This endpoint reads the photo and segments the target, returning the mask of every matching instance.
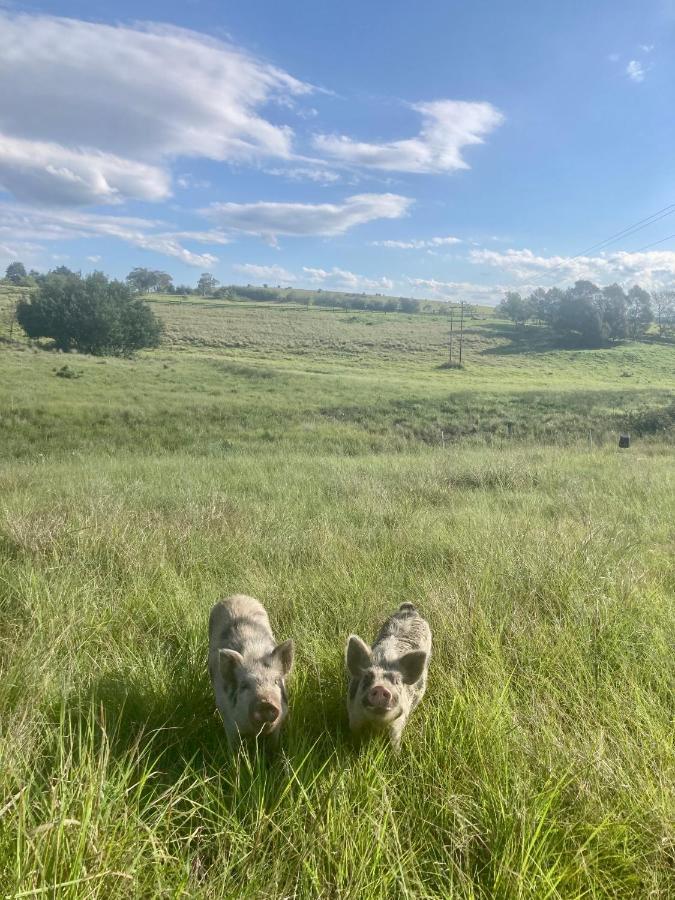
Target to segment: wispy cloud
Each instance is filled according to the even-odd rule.
[[[456,301],[462,300],[475,303],[496,303],[510,287],[509,285],[482,284],[470,282],[459,282],[409,277],[405,280],[414,290],[415,295],[433,299]]]
[[[261,113],[264,105],[311,93],[311,86],[233,46],[187,30],[164,25],[112,26],[49,16],[16,14],[0,9],[0,80],[12,89],[0,92],[0,120],[3,134],[0,149],[0,184],[16,196],[34,202],[73,204],[116,202],[124,198],[161,199],[170,193],[169,163],[178,157],[202,157],[222,161],[244,162],[272,157],[286,160],[293,155],[291,127],[270,121]]]
[[[331,236],[341,234],[358,225],[379,219],[395,219],[404,216],[413,201],[409,198],[394,194],[361,194],[348,197],[341,203],[322,203],[318,204],[277,202],[235,203],[215,203],[201,212],[225,228],[274,240],[280,235],[301,236]]]
[[[639,49],[643,52],[647,54],[651,53],[654,49],[655,45],[653,44],[640,44]]]
[[[298,277],[281,266],[275,265],[262,265],[248,263],[244,264],[235,264],[231,267],[234,271],[251,278],[259,282],[270,282],[286,284],[291,284],[297,282]]]
[[[393,249],[421,249],[436,248],[454,245],[462,242],[460,238],[450,236],[446,237],[434,237],[426,239],[412,239],[407,241],[389,240],[375,241],[371,242],[371,246],[378,246]]]
[[[282,266],[246,263],[232,265],[233,270],[259,283],[275,283],[308,287],[320,286],[350,292],[385,292],[394,290],[395,282],[386,276],[377,277],[367,276],[337,267],[325,269],[319,267],[303,266],[299,274],[292,273]]]
[[[381,143],[359,142],[347,136],[319,134],[314,136],[313,143],[318,151],[347,164],[389,171],[416,173],[449,173],[469,167],[461,155],[466,146],[483,143],[484,137],[504,122],[504,115],[490,103],[441,100],[415,104],[411,107],[422,116],[422,127],[417,137]]]
[[[568,284],[578,279],[589,279],[604,285],[616,281],[625,284],[638,282],[648,288],[655,289],[673,285],[675,281],[675,251],[655,251],[637,252],[617,251],[592,257],[540,256],[527,249],[510,249],[504,252],[485,250],[472,250],[469,256],[471,263],[487,265],[504,272],[516,280],[529,283],[533,280],[540,280],[540,285],[546,287],[555,284]]]
[[[642,64],[636,60],[630,60],[625,71],[629,79],[637,83],[644,81],[646,71]]]
[[[340,175],[334,171],[326,168],[305,166],[298,166],[285,168],[280,167],[272,168],[268,168],[263,170],[268,174],[280,177],[292,182],[310,181],[319,184],[332,184],[340,180]]]
[[[303,272],[306,280],[313,284],[328,284],[338,289],[356,292],[371,291],[381,292],[394,290],[395,282],[386,276],[375,278],[358,274],[335,266],[329,270],[319,268],[303,267]]]
[[[39,209],[11,204],[0,204],[0,238],[32,242],[59,241],[100,238],[110,238],[178,260],[190,266],[212,268],[217,262],[217,257],[209,253],[196,253],[184,245],[184,241],[216,245],[228,242],[228,238],[219,231],[193,232],[171,230],[164,222],[136,217],[120,216],[90,213],[69,209]]]

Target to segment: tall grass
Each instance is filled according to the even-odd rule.
[[[474,323],[464,371],[443,371],[444,327],[431,316],[321,314],[299,310],[166,307],[168,342],[160,351],[127,361],[68,356],[79,379],[56,378],[64,358],[15,340],[0,346],[0,896],[72,898],[186,897],[301,898],[666,898],[675,895],[675,701],[675,496],[672,445],[673,347],[631,345],[611,351],[569,353],[533,344],[528,353],[500,323]],[[291,716],[279,755],[253,748],[232,759],[227,750],[206,673],[206,624],[211,603],[234,590],[251,593],[266,602],[278,638],[295,637],[298,659],[291,680]],[[406,731],[400,757],[378,742],[356,748],[347,732],[342,650],[349,631],[371,639],[383,617],[404,599],[416,602],[432,624],[434,644],[429,691]],[[634,440],[630,452],[616,449],[617,431],[629,423]]]
[[[657,451],[643,461],[614,451],[515,450],[499,455],[476,448],[356,459],[285,454],[272,458],[238,453],[227,460],[167,456],[14,464],[0,471],[4,496],[0,526],[2,610],[0,881],[10,897],[50,892],[53,896],[438,897],[667,897],[673,883],[673,659],[672,459]],[[289,726],[280,756],[249,753],[230,760],[214,710],[204,662],[208,608],[220,594],[246,589],[267,602],[278,636],[294,636],[299,647]],[[435,642],[429,694],[409,726],[400,758],[377,743],[358,750],[346,734],[341,647],[351,629],[371,638],[381,618],[404,598],[412,598],[431,619]]]

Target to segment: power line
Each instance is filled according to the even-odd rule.
[[[650,248],[658,245],[675,238],[675,233],[659,240],[646,245],[631,252],[636,253],[642,252]]]
[[[675,202],[638,221],[603,240],[586,247],[570,258],[575,259],[592,251],[608,245],[623,237],[629,236],[670,215],[675,212]]]
[[[601,250],[623,238],[629,237],[649,226],[675,213],[675,203],[671,203],[663,208],[611,235],[607,238],[585,248],[566,260],[567,264],[594,250]],[[549,286],[549,290],[565,279],[557,277],[555,273],[547,272],[530,283],[536,288],[543,287],[546,280],[553,278],[553,283]],[[632,252],[640,252],[675,237],[675,235],[671,235]]]

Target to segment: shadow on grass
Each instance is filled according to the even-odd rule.
[[[171,789],[185,778],[217,778],[228,795],[238,793],[258,778],[276,784],[278,789],[287,782],[290,772],[310,771],[320,767],[337,752],[341,756],[352,751],[346,720],[343,683],[322,684],[321,702],[313,702],[319,691],[310,681],[291,685],[290,714],[277,750],[263,740],[244,743],[239,754],[230,750],[214,700],[205,661],[178,653],[167,678],[159,683],[124,669],[112,669],[96,677],[86,688],[60,699],[51,711],[50,721],[64,723],[72,754],[98,752],[105,748],[112,758],[126,765],[135,763],[139,770],[150,765],[153,771],[153,788]],[[81,741],[81,735],[87,735],[89,740]]]
[[[595,346],[585,343],[581,338],[572,336],[564,337],[556,336],[543,326],[530,325],[520,326],[504,323],[497,323],[475,330],[475,334],[486,338],[508,340],[509,344],[502,344],[479,351],[480,355],[491,356],[500,356],[520,354],[546,353],[556,351],[595,351],[599,349],[611,349],[612,345],[606,344]],[[466,331],[471,334],[471,329]]]

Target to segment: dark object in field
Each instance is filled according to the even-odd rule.
[[[54,373],[56,377],[71,379],[77,378],[81,377],[82,372],[78,372],[65,364],[61,368],[57,369]]]
[[[212,609],[209,622],[209,668],[217,706],[221,714],[228,741],[233,748],[243,738],[262,735],[277,740],[288,711],[285,680],[292,667],[294,650],[292,639],[276,645],[266,611],[258,600],[244,595],[235,595],[218,602]]]
[[[626,434],[621,434],[619,437],[619,449],[625,449],[630,447],[630,435]]]
[[[431,632],[428,624],[420,615],[412,603],[404,603],[383,624],[371,649],[358,635],[351,635],[348,640],[345,659],[349,676],[348,709],[350,729],[357,733],[366,730],[386,731],[394,749],[398,750],[403,730],[410,715],[424,695],[431,649]]]

